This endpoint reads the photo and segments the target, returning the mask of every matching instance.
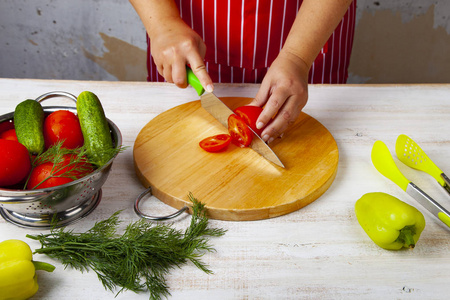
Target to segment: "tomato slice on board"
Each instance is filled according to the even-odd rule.
[[[218,134],[220,135],[216,135],[208,137],[200,141],[199,144],[202,149],[208,152],[218,152],[223,150],[226,149],[231,142],[231,136],[227,134]]]
[[[263,108],[256,106],[245,105],[237,108],[234,111],[235,114],[241,117],[248,126],[259,135],[261,135],[263,128],[259,129],[256,128],[256,122],[259,116],[263,110]]]
[[[253,133],[242,118],[233,114],[228,117],[228,130],[230,134],[232,142],[242,148],[249,146],[253,138]]]

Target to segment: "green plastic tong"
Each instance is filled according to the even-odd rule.
[[[406,135],[402,134],[397,139],[395,148],[397,156],[401,162],[410,167],[424,172],[430,174],[450,195],[450,180],[444,173],[427,155],[421,148],[419,145]]]
[[[388,148],[382,141],[376,141],[373,146],[371,156],[373,164],[380,173],[398,185],[402,189],[417,201],[425,208],[446,225],[450,228],[450,213],[442,206],[423,191],[416,185],[405,177],[398,168],[394,161]],[[404,135],[400,135],[397,140],[396,145],[396,153],[400,161],[411,167],[428,173],[432,176],[449,192],[449,185],[447,176],[435,165],[413,140]]]

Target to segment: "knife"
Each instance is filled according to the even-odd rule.
[[[187,67],[187,80],[190,85],[196,90],[198,94],[201,98],[201,106],[225,127],[228,128],[228,117],[234,113],[230,108],[217,97],[212,93],[204,93],[205,91],[197,77],[189,67]],[[250,145],[251,148],[263,157],[273,163],[281,167],[285,168],[284,164],[281,161],[273,151],[261,138],[254,130],[248,127],[252,132],[254,136]]]
[[[449,212],[437,202],[412,182],[407,179],[401,172],[396,165],[387,146],[381,141],[376,141],[373,146],[371,156],[372,162],[376,169],[383,175],[392,181],[413,198],[426,209],[446,225],[450,228],[450,212]]]

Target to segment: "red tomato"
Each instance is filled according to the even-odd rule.
[[[11,120],[7,120],[2,122],[0,122],[0,133],[10,129],[13,129],[14,128],[14,124],[12,120],[11,118]]]
[[[75,163],[74,160],[76,155],[67,154],[63,156],[63,160],[55,165],[51,162],[47,162],[39,165],[34,168],[31,173],[27,186],[28,189],[38,188],[36,189],[48,188],[65,184],[77,179],[84,177],[93,171],[92,165],[86,162],[82,161]]]
[[[7,120],[9,121],[0,122],[0,133],[4,133],[3,132],[14,128],[14,124],[11,120]]]
[[[22,181],[29,173],[31,169],[31,162],[29,154],[27,148],[18,142],[4,139],[0,139],[0,186],[8,186],[16,184]]]
[[[74,149],[83,145],[84,141],[79,121],[77,116],[73,113],[69,111],[65,110],[59,110],[54,112],[47,116],[44,122],[44,126],[43,130],[46,148],[59,142],[60,141],[64,140],[63,147],[70,149]]]
[[[218,152],[226,149],[230,143],[231,141],[231,136],[227,134],[221,134],[209,137],[208,137],[199,142],[200,147],[206,151],[209,152]]]
[[[0,134],[0,139],[4,139],[9,140],[18,141],[17,136],[15,130],[16,129],[10,129],[5,131]]]
[[[254,106],[246,105],[247,106],[242,106],[235,109],[234,113],[241,117],[247,125],[249,125],[252,130],[259,135],[261,135],[263,128],[259,129],[256,128],[256,122],[259,116],[263,110],[262,108],[258,106]]]
[[[235,144],[241,147],[245,147],[249,146],[253,138],[253,134],[243,119],[236,115],[233,114],[229,116],[228,121],[228,130],[229,132],[231,137],[231,141]]]

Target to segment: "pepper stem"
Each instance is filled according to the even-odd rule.
[[[416,229],[414,225],[409,225],[411,226],[405,226],[402,230],[401,228],[400,233],[397,239],[397,241],[398,241],[404,244],[404,247],[412,249],[416,246],[415,245],[414,236],[416,232]]]
[[[36,261],[32,261],[33,264],[35,268],[35,270],[43,270],[49,272],[53,272],[55,270],[55,266],[52,265],[48,263],[44,262]]]

